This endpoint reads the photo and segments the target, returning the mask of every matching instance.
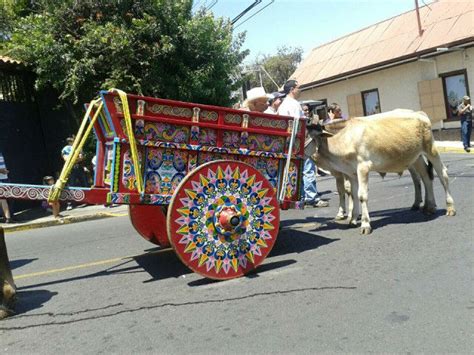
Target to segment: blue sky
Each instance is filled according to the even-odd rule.
[[[234,32],[247,32],[246,40],[243,46],[244,50],[249,48],[251,52],[246,61],[253,61],[255,57],[263,54],[268,55],[276,54],[277,48],[283,45],[295,47],[302,47],[304,51],[303,57],[313,48],[376,23],[414,9],[416,0],[275,0],[263,0],[248,15],[235,24]],[[211,9],[215,16],[233,18],[255,1],[253,0],[218,0]],[[197,7],[203,6],[210,7],[216,0],[194,0]],[[419,5],[429,4],[433,0],[419,0]],[[269,4],[270,5],[251,18],[243,22],[250,16]]]

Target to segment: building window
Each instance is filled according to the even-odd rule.
[[[468,95],[469,90],[468,89],[467,73],[465,69],[461,71],[459,71],[442,74],[440,75],[443,80],[444,98],[445,96],[447,119],[458,119],[457,112],[457,106],[461,103],[463,96]]]
[[[379,96],[378,89],[373,89],[371,90],[364,91],[360,94],[362,94],[364,113],[365,116],[370,115],[376,114],[381,112]]]

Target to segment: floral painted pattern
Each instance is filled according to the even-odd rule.
[[[156,140],[169,142],[180,143],[187,143],[189,138],[189,127],[172,125],[164,123],[150,122],[146,122],[144,130],[146,139],[149,140]]]
[[[145,168],[145,193],[152,194],[172,195],[179,184],[186,174],[187,164],[187,153],[181,151],[169,149],[154,149],[152,148],[147,150],[147,158]]]

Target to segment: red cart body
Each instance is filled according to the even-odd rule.
[[[208,277],[220,279],[237,277],[256,267],[266,257],[275,241],[279,226],[279,209],[303,208],[302,177],[304,149],[304,121],[296,122],[290,117],[238,110],[228,108],[126,94],[117,90],[100,92],[100,100],[91,103],[86,117],[97,138],[96,163],[93,186],[89,189],[69,187],[62,190],[59,199],[94,204],[129,204],[132,224],[143,237],[163,247],[172,245],[183,262],[194,270]],[[50,188],[43,186],[9,184],[0,186],[0,197],[9,198],[46,199],[50,193]],[[290,146],[293,154],[289,155]]]

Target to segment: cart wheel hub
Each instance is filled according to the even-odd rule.
[[[224,231],[231,232],[236,230],[240,226],[242,221],[241,217],[241,213],[233,206],[225,206],[216,212],[215,225],[218,229],[223,229]]]

